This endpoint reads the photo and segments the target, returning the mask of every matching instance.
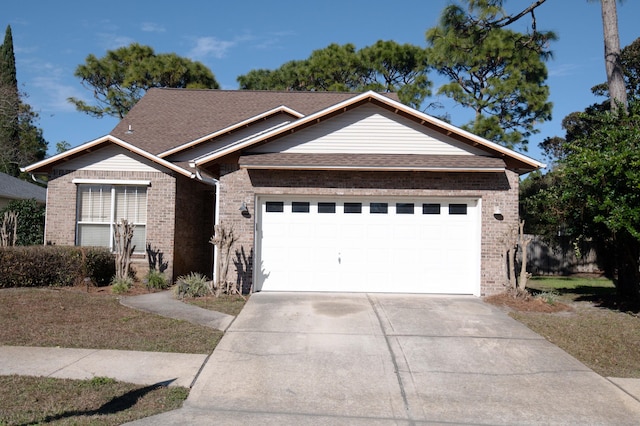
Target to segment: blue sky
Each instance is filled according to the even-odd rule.
[[[325,0],[321,2],[282,1],[272,2],[248,0],[232,1],[183,0],[178,2],[157,1],[111,0],[107,2],[79,1],[22,0],[3,3],[0,25],[3,35],[7,24],[12,26],[19,85],[29,96],[27,101],[40,115],[40,124],[52,153],[57,142],[64,141],[75,146],[107,134],[118,123],[115,118],[97,119],[76,111],[66,99],[73,96],[91,101],[92,95],[73,74],[75,69],[90,53],[102,58],[107,51],[136,42],[153,47],[157,53],[174,53],[203,63],[211,69],[223,89],[238,89],[236,77],[256,68],[274,69],[290,60],[307,58],[313,50],[323,48],[332,43],[353,43],[359,49],[382,39],[425,46],[425,31],[437,24],[440,13],[449,0],[368,0]],[[600,4],[584,0],[548,0],[536,12],[538,29],[555,31],[560,40],[550,45],[555,57],[548,63],[551,100],[554,104],[553,120],[538,127],[541,132],[530,139],[528,155],[543,161],[537,144],[547,136],[562,135],[561,121],[568,113],[582,109],[600,99],[590,93],[591,86],[605,81]],[[640,1],[628,1],[618,5],[621,46],[625,46],[640,36],[637,20],[640,15]],[[469,112],[433,95],[427,102],[441,101],[445,106],[445,110],[425,111],[436,115],[447,112],[455,126],[468,122]],[[506,0],[506,10],[513,12],[529,4],[533,0]],[[432,73],[435,92],[441,79]],[[513,29],[523,30],[528,18]]]

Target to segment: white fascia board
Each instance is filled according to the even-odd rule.
[[[158,154],[158,157],[163,158],[194,146],[211,139],[225,134],[253,123],[271,115],[281,112],[287,113],[295,117],[300,118],[304,116],[303,114],[296,111],[283,105],[258,115],[242,121],[233,125],[204,136],[192,141]]]
[[[108,140],[110,136],[106,135],[94,140],[87,142],[76,147],[50,157],[20,169],[24,172],[30,172],[38,168],[55,162],[66,157],[83,151],[84,150],[100,144]]]
[[[131,152],[141,156],[151,161],[168,169],[190,178],[194,178],[194,175],[188,171],[141,149],[112,135],[107,135],[102,137],[78,146],[62,153],[36,163],[24,168],[23,172],[30,172],[38,168],[58,161],[70,155],[81,153],[85,150],[106,142],[111,142]]]

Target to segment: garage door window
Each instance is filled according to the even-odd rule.
[[[449,215],[466,215],[467,213],[467,205],[465,204],[450,204],[449,207]]]
[[[331,202],[319,202],[318,205],[318,213],[326,213],[330,214],[336,212],[336,204]]]
[[[266,212],[272,212],[276,213],[285,211],[284,210],[284,203],[282,202],[266,202],[266,207],[265,205]]]
[[[310,203],[308,202],[293,202],[292,205],[292,212],[295,213],[309,213],[310,209]]]
[[[370,206],[370,213],[373,214],[387,214],[388,212],[388,204],[386,203],[371,203]]]
[[[439,215],[441,211],[441,204],[428,203],[422,205],[423,214],[430,215]]]
[[[344,213],[347,214],[360,214],[362,211],[362,203],[344,203]]]
[[[396,206],[396,214],[414,214],[414,204],[412,203],[397,203]]]

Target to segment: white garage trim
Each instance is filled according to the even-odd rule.
[[[256,291],[322,291],[466,294],[480,295],[480,224],[481,199],[474,198],[276,196],[257,196],[256,203],[256,259],[254,277]]]

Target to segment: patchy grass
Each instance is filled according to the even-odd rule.
[[[180,387],[148,386],[141,386],[98,377],[88,380],[74,380],[17,376],[0,376],[0,388],[2,392],[0,399],[0,425],[19,425],[52,423],[60,425],[117,425],[167,411],[179,408],[188,395],[188,389]]]
[[[182,300],[186,303],[192,304],[203,308],[220,312],[233,316],[237,316],[244,306],[250,295],[246,295],[243,297],[236,295],[224,295],[224,294],[218,297],[210,296],[191,298],[185,298]]]
[[[576,277],[541,277],[532,279],[530,289],[533,296],[529,302],[520,301],[511,305],[500,298],[486,298],[491,303],[507,306],[511,309],[510,315],[567,352],[601,375],[607,377],[640,378],[640,319],[637,314],[637,310],[629,310],[627,305],[617,298],[612,281],[602,278]],[[541,298],[534,295],[553,294],[554,304],[565,306],[569,309],[555,310],[551,307],[536,309],[535,305],[541,306],[550,304],[541,303]]]
[[[0,345],[6,345],[109,349],[210,354],[222,336],[222,332],[205,327],[136,310],[121,305],[117,296],[107,293],[87,292],[83,289],[12,288],[0,290]]]
[[[139,311],[123,306],[109,288],[16,288],[0,290],[0,345],[43,346],[192,353],[211,353],[222,336],[222,332],[193,324]],[[42,377],[0,376],[0,426],[51,423],[66,425],[117,425],[163,412],[179,408],[190,390],[181,387],[143,386],[98,377],[90,380],[68,380]],[[242,298],[222,298],[218,300],[201,300],[205,307],[237,315],[244,305]],[[147,293],[138,288],[132,294]]]

